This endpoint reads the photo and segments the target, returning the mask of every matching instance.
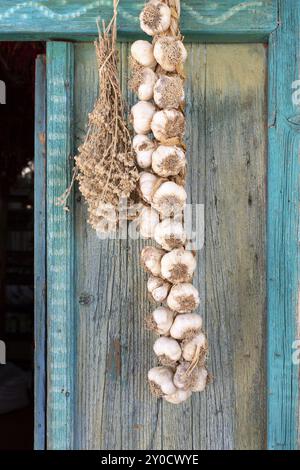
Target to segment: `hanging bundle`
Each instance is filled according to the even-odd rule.
[[[154,239],[160,247],[148,246],[143,249],[141,255],[142,265],[150,275],[147,287],[151,300],[164,305],[157,308],[146,318],[146,326],[161,336],[154,343],[154,352],[158,360],[158,365],[149,371],[148,376],[151,391],[157,397],[162,397],[170,403],[178,404],[189,398],[192,393],[204,390],[208,380],[208,375],[205,365],[207,350],[207,341],[202,329],[202,317],[192,312],[199,306],[199,295],[197,290],[191,283],[196,267],[196,261],[194,253],[186,249],[187,238],[183,227],[183,212],[187,197],[184,187],[185,182],[186,162],[185,146],[183,141],[185,126],[184,103],[184,75],[183,64],[188,56],[179,30],[180,0],[149,0],[140,15],[140,26],[145,33],[153,37],[153,42],[141,40],[134,42],[131,48],[131,74],[130,85],[140,99],[133,107],[131,113],[135,135],[133,144],[140,173],[138,189],[145,205],[140,218],[140,228],[142,236]]]
[[[120,216],[119,208],[122,198],[130,198],[136,186],[138,178],[138,173],[135,163],[131,138],[125,118],[124,105],[120,87],[118,67],[118,58],[116,42],[117,32],[117,11],[118,1],[114,0],[114,15],[107,27],[103,21],[101,30],[98,24],[99,38],[95,45],[99,75],[99,94],[93,110],[89,115],[88,129],[85,140],[79,148],[79,152],[76,158],[76,170],[75,175],[79,182],[79,188],[88,205],[89,223],[99,233],[116,230]]]

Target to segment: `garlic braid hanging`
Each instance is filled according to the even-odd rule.
[[[197,290],[191,283],[196,267],[195,254],[186,249],[187,239],[183,224],[183,211],[188,197],[184,188],[186,167],[185,147],[183,140],[185,127],[184,104],[184,79],[183,64],[188,56],[179,31],[180,0],[149,0],[140,15],[141,29],[153,38],[152,43],[140,39],[133,43],[131,49],[131,75],[130,86],[137,94],[140,101],[132,107],[131,113],[135,135],[133,143],[137,163],[141,171],[139,179],[139,191],[145,204],[140,216],[140,232],[143,237],[155,240],[160,247],[146,246],[141,253],[141,262],[144,268],[150,275],[147,286],[151,299],[160,304],[166,303],[166,306],[159,306],[146,318],[146,326],[161,336],[155,341],[153,349],[160,365],[147,372],[152,393],[157,397],[162,397],[170,403],[178,404],[189,398],[193,392],[203,391],[207,383],[208,375],[205,365],[207,350],[207,341],[202,329],[202,317],[192,312],[199,306],[199,295]]]

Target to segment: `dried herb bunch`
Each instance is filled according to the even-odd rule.
[[[103,21],[101,30],[98,24],[99,37],[95,44],[96,53],[99,72],[99,94],[93,110],[89,115],[88,128],[85,140],[78,150],[79,152],[75,159],[80,191],[83,195],[88,205],[89,222],[93,228],[100,232],[117,227],[110,223],[118,220],[118,210],[121,198],[125,197],[130,199],[131,195],[137,184],[138,176],[132,146],[132,141],[125,117],[124,103],[120,87],[118,68],[118,53],[116,45],[116,39],[117,33],[116,28],[117,6],[118,2],[114,0],[114,16],[107,27]]]

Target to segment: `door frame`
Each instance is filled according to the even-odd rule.
[[[201,0],[197,0],[194,11],[184,2],[182,8],[182,29],[187,41],[222,43],[227,42],[263,42],[268,48],[268,83],[267,252],[267,415],[268,449],[297,449],[299,437],[299,365],[296,360],[296,348],[300,346],[294,342],[299,339],[299,246],[298,242],[299,220],[299,185],[300,103],[292,99],[295,83],[299,79],[300,59],[297,55],[300,48],[300,4],[298,0],[274,0],[254,1],[224,0],[213,10],[208,11]],[[67,5],[68,11],[58,11],[51,7],[51,0],[43,7],[29,6],[33,10],[26,18],[21,16],[19,1],[2,1],[0,8],[0,40],[36,40],[47,41],[47,169],[46,189],[47,209],[46,231],[47,269],[47,350],[48,363],[47,380],[47,434],[39,428],[36,414],[36,448],[42,448],[46,439],[48,449],[74,449],[76,349],[73,284],[74,254],[74,220],[72,210],[64,212],[55,205],[56,197],[62,193],[70,179],[72,168],[71,155],[73,150],[72,135],[74,62],[73,44],[69,41],[93,40],[97,35],[94,17],[110,18],[112,11],[104,0],[94,2],[83,0],[79,11]],[[140,37],[137,18],[144,1],[120,3],[119,40],[129,40]],[[36,346],[42,348],[39,329],[36,325]],[[36,322],[46,322],[42,314],[36,317]],[[56,92],[51,98],[53,86]],[[39,283],[38,289],[45,288]]]

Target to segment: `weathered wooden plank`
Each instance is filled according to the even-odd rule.
[[[266,99],[265,95],[266,55],[262,45],[238,45],[234,46],[207,46],[206,95],[206,202],[206,322],[210,345],[210,360],[211,372],[215,378],[213,384],[208,388],[205,418],[207,437],[206,446],[222,449],[260,449],[264,447],[266,427],[265,422],[265,255],[265,160],[266,148],[265,139]]]
[[[299,79],[299,69],[300,65],[299,50],[300,5],[297,0],[279,0],[280,25],[271,37],[269,71],[269,129],[268,214],[268,449],[299,449],[299,365],[293,356],[295,352],[295,340],[299,338],[299,225],[299,151],[300,145],[299,122],[300,104],[296,96],[292,100],[293,82]],[[300,87],[296,83],[296,89]]]
[[[143,243],[132,240],[98,240],[85,221],[86,214],[83,201],[77,201],[76,216],[76,270],[78,274],[76,291],[79,313],[78,340],[78,386],[76,447],[86,449],[208,449],[263,448],[265,433],[265,387],[264,378],[265,302],[264,232],[265,216],[264,202],[265,180],[265,49],[261,46],[194,46],[189,46],[187,93],[187,140],[190,160],[188,184],[189,198],[193,203],[206,204],[206,249],[198,253],[198,273],[195,282],[200,288],[202,303],[200,310],[204,317],[211,348],[209,366],[216,379],[205,393],[197,396],[183,406],[176,407],[158,402],[150,397],[146,379],[147,370],[156,363],[152,350],[154,337],[144,330],[144,319],[151,307],[146,295],[146,278],[139,266],[139,253]],[[75,126],[76,146],[83,140],[87,114],[92,108],[96,92],[97,80],[93,45],[76,45],[75,90]],[[122,44],[121,49],[123,91],[126,96],[128,45]],[[255,136],[247,131],[254,126]],[[127,94],[131,104],[133,95]]]
[[[35,319],[34,323],[35,333],[35,348],[34,352],[35,378],[34,382],[35,390],[34,394],[35,398],[35,441],[34,445],[36,450],[45,448],[46,424],[46,325],[46,63],[45,56],[40,55],[36,60],[35,87],[35,148],[34,163],[35,167],[34,178],[35,178],[34,185],[35,190],[34,195],[34,218],[35,222],[34,247],[34,262],[35,304],[34,308],[35,312]]]
[[[74,302],[74,229],[73,196],[70,197],[70,212],[65,211],[62,207],[57,205],[57,198],[63,193],[70,182],[72,162],[70,155],[72,151],[73,131],[73,45],[65,42],[49,42],[47,46],[47,449],[73,449],[73,434],[75,429],[73,407],[75,400],[74,394],[75,368],[75,348],[76,336]]]
[[[93,36],[97,34],[96,17],[107,20],[112,16],[112,0],[73,0],[66,2],[61,0],[35,1],[1,0],[0,9],[0,35],[13,38],[18,34],[22,34],[28,39],[43,39],[73,38]],[[233,0],[220,0],[216,2],[209,2],[205,0],[182,0],[182,30],[186,37],[212,41],[216,40],[229,41],[240,40],[244,41],[267,40],[268,35],[277,27],[277,19],[276,0],[245,1]],[[138,18],[139,14],[144,4],[144,0],[133,2],[120,0],[118,29],[121,37],[140,36]]]

